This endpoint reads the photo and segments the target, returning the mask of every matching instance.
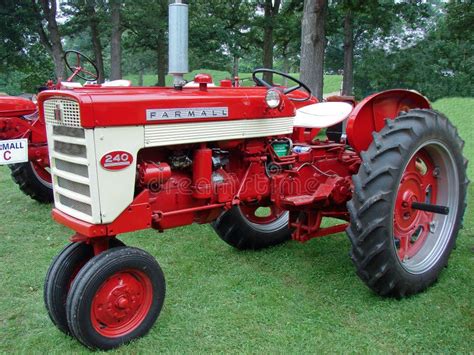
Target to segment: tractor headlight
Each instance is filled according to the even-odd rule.
[[[281,101],[281,97],[279,92],[278,91],[273,89],[269,89],[267,92],[265,99],[266,103],[268,106],[268,107],[273,109],[276,108],[280,105]]]

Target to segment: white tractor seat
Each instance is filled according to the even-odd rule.
[[[186,88],[198,88],[200,84],[194,81],[190,81],[188,82],[183,86]],[[211,83],[206,85],[209,87],[215,87],[215,84]]]
[[[120,80],[115,80],[103,83],[102,86],[103,87],[127,87],[131,86],[131,82],[130,80],[118,79]]]
[[[79,88],[83,87],[81,83],[79,82],[72,82],[62,81],[61,83],[61,87],[64,88],[68,89]]]
[[[132,81],[128,80],[118,79],[120,80],[115,80],[107,82],[106,82],[100,85],[103,87],[129,87],[131,86],[131,82]],[[64,82],[64,81],[60,83],[62,87],[67,89],[82,88],[83,86],[81,83],[77,82]],[[88,84],[86,82],[86,88]]]
[[[294,121],[294,127],[315,128],[325,128],[336,124],[347,118],[353,109],[351,104],[344,102],[323,102],[306,106],[296,110],[296,115]]]

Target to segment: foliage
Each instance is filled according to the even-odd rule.
[[[164,56],[166,51],[165,48],[167,42],[168,15],[167,0],[152,1],[140,0],[127,1],[124,4],[124,9],[123,14],[125,31],[123,35],[124,41],[124,70],[135,73],[142,71],[153,72],[157,71],[158,56]],[[163,53],[158,52],[158,48],[163,49]]]
[[[23,92],[36,92],[38,86],[42,85],[49,79],[54,78],[54,72],[52,62],[46,50],[40,43],[38,37],[31,35],[31,30],[35,25],[35,16],[33,12],[29,1],[23,0],[15,1],[7,0],[2,2],[0,12],[2,24],[0,27],[0,59],[0,92],[6,92],[10,94],[19,94]]]
[[[472,81],[474,66],[473,9],[473,2],[457,2],[389,1],[335,0],[330,2],[327,11],[325,69],[327,73],[339,73],[343,66],[343,19],[349,9],[353,13],[355,76],[355,89],[359,97],[387,88],[402,87],[419,90],[433,99],[450,95],[474,96]],[[189,8],[189,48],[190,70],[205,68],[232,73],[237,64],[239,72],[249,72],[262,65],[264,31],[263,0],[219,0],[213,1],[193,0]],[[33,11],[33,0],[3,0],[0,9],[2,24],[0,30],[0,90],[13,94],[32,91],[49,79],[55,79],[49,50],[41,44],[38,28],[38,12]],[[164,77],[167,71],[167,0],[121,0],[123,12],[122,60],[124,76],[160,74]],[[59,23],[64,49],[77,49],[92,57],[94,53],[88,7],[93,6],[97,20],[104,63],[105,78],[110,76],[110,2],[103,0],[68,0],[60,2]],[[283,0],[280,9],[273,22],[274,69],[290,72],[299,72],[303,0]]]
[[[383,47],[365,49],[357,64],[355,73],[356,91],[359,96],[365,96],[370,93],[394,87],[408,88],[418,90],[433,100],[446,96],[474,96],[474,85],[472,81],[474,74],[474,33],[471,29],[474,18],[474,6],[472,2],[458,3],[452,3],[446,4],[446,15],[438,18],[437,26],[428,32],[425,38],[407,47],[396,46],[388,50]]]

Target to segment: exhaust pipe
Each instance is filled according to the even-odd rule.
[[[179,89],[183,87],[185,83],[183,75],[189,71],[188,66],[188,7],[187,0],[172,0],[169,5],[169,62],[168,64],[169,72],[173,77],[173,86]]]

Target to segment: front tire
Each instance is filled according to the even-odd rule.
[[[374,133],[374,140],[366,152],[361,153],[362,163],[357,175],[353,175],[354,195],[347,205],[352,219],[347,231],[351,243],[351,256],[360,278],[378,295],[401,297],[421,292],[434,283],[448,260],[463,218],[468,180],[466,176],[467,160],[462,157],[463,142],[452,125],[445,116],[435,111],[417,109],[400,116],[392,121],[387,119],[386,126],[378,133]],[[448,215],[437,214],[411,208],[413,202],[449,207]]]
[[[67,298],[66,311],[69,328],[74,336],[82,343],[92,349],[98,349],[105,350],[114,348],[146,334],[154,324],[162,308],[165,295],[165,281],[163,273],[159,265],[151,255],[140,249],[128,247],[120,247],[108,250],[92,258],[81,270],[75,279]]]
[[[94,255],[93,249],[91,245],[84,243],[76,243],[75,242],[67,245],[53,260],[46,275],[44,285],[44,294],[43,292],[45,306],[49,316],[55,326],[62,332],[66,334],[71,334],[67,323],[66,310],[66,305],[67,295],[74,279],[80,270]],[[113,248],[125,245],[119,240],[113,237],[109,242],[109,247]]]
[[[214,229],[221,239],[230,245],[240,250],[247,250],[249,249],[256,250],[280,244],[285,242],[291,238],[291,233],[288,224],[288,219],[289,215],[287,211],[281,211],[272,206],[266,208],[270,211],[266,216],[259,216],[259,210],[258,206],[248,206],[243,205],[239,206],[235,206],[222,214],[212,225]]]

